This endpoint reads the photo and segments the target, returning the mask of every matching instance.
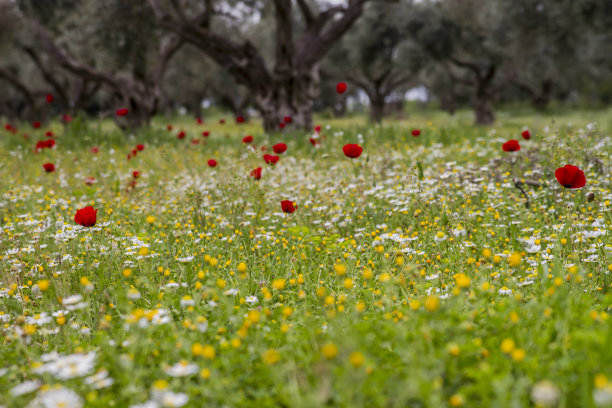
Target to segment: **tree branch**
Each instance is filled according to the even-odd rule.
[[[206,13],[213,13],[208,7],[202,14],[187,24],[183,24],[172,17],[164,11],[158,0],[148,0],[149,3],[162,27],[180,36],[183,40],[192,44],[199,48],[218,64],[225,69],[240,83],[248,87],[251,91],[263,93],[272,79],[262,58],[256,49],[249,41],[239,44],[223,35],[212,32],[206,27]],[[212,0],[205,0],[208,5],[212,4]]]
[[[479,66],[475,63],[461,60],[453,57],[454,58],[450,58],[450,61],[459,67],[464,68],[471,70],[475,74],[478,81],[482,81],[482,74]]]
[[[25,44],[17,44],[30,58],[41,73],[44,79],[54,90],[58,95],[66,108],[69,106],[69,98],[64,88],[48,69],[42,61],[40,57],[36,52],[33,47]]]
[[[35,105],[35,99],[33,95],[33,91],[14,73],[8,69],[2,68],[0,71],[0,78],[4,79],[15,87],[19,91],[22,93],[31,105]]]
[[[298,7],[299,7],[306,23],[308,27],[312,26],[315,21],[315,19],[314,15],[312,11],[305,0],[297,0]]]
[[[297,51],[296,56],[302,68],[305,69],[312,66],[320,60],[331,48],[337,39],[341,37],[354,23],[363,13],[364,5],[368,0],[350,0],[347,7],[338,6],[332,7],[320,13],[315,22],[306,31],[299,40],[296,47]],[[339,12],[342,12],[342,17],[335,21],[324,31],[322,31],[329,19]]]

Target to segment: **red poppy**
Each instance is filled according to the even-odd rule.
[[[503,144],[502,149],[503,147],[503,151],[508,152],[510,152],[519,151],[521,147],[520,146],[517,140],[512,139]]]
[[[220,125],[221,124],[225,124],[225,119],[223,118],[219,120]]]
[[[50,163],[47,163],[43,164],[43,169],[44,167],[45,171],[49,173],[55,171],[55,167],[54,164]]]
[[[90,186],[94,184],[96,181],[97,180],[93,177],[87,177],[84,182],[85,182],[85,184]]]
[[[195,144],[199,144],[200,143],[199,140],[194,138],[191,143],[195,145]]]
[[[336,90],[338,94],[343,94],[347,89],[347,84],[343,82],[338,82],[336,86]]]
[[[266,154],[263,157],[265,161],[267,164],[271,164],[273,165],[278,162],[279,158],[279,156]]]
[[[411,132],[412,136],[417,137],[421,134],[421,130],[419,129],[413,129]]]
[[[77,210],[74,219],[75,222],[85,227],[90,227],[94,226],[96,222],[97,210],[90,206]]]
[[[9,131],[11,131],[13,129],[12,125],[7,123],[8,124],[5,124],[4,128]]]
[[[210,132],[208,131],[204,131],[203,133],[202,131],[202,136],[204,137],[208,137],[210,134]]]
[[[261,179],[262,173],[262,169],[263,168],[259,167],[251,171],[250,175],[253,179],[257,180]]]
[[[197,118],[197,120],[196,118],[197,124],[201,125],[203,122],[201,118]]]
[[[316,131],[314,132],[320,133],[321,129],[321,125],[316,125],[318,126],[315,126],[314,130]]]
[[[127,155],[127,160],[130,160],[132,157],[132,155],[130,154]]]
[[[284,123],[288,123],[286,124],[292,123],[292,117],[290,116],[285,116],[283,120]]]
[[[146,147],[142,144],[138,144],[136,147],[138,151],[143,151],[145,148]]]
[[[236,117],[236,122],[239,123],[244,123],[245,121],[244,117],[243,116],[240,116]]]
[[[173,126],[169,124],[166,126],[166,130],[168,131],[172,131],[173,130]]]
[[[51,148],[55,146],[57,144],[56,143],[53,139],[50,139],[46,140],[37,142],[36,147],[37,151],[38,150],[46,148]]]
[[[135,156],[137,155],[138,151],[137,149],[133,149],[132,151],[132,155]]]
[[[531,138],[531,135],[529,130],[524,130],[521,134],[523,138],[523,139],[528,140]]]
[[[117,109],[115,113],[116,113],[117,116],[124,116],[128,114],[129,110],[126,108],[119,108],[121,109]]]
[[[285,200],[281,201],[281,207],[283,212],[288,213],[292,213],[297,209],[297,205],[293,202],[288,200]]]
[[[281,129],[284,129],[285,125],[286,125],[285,122],[281,122],[279,125],[280,130]]]
[[[283,143],[278,143],[273,146],[273,151],[278,154],[281,154],[287,150],[287,145]]]
[[[343,148],[344,155],[350,158],[358,158],[362,153],[363,149],[360,145],[356,144],[346,144]]]
[[[37,121],[35,123],[34,121],[32,125],[33,127],[34,128],[39,128],[41,127],[41,123]]]
[[[99,152],[99,147],[95,146],[91,148],[90,151],[94,154],[98,154]]]
[[[210,159],[209,161],[208,159],[208,163],[207,161],[209,167],[216,167],[217,165],[217,161],[214,159]]]
[[[50,104],[51,103],[52,103],[54,98],[52,94],[46,94],[46,102]]]
[[[555,175],[558,181],[563,187],[573,189],[584,187],[586,183],[584,172],[577,167],[569,164],[563,167],[559,168],[555,171]]]
[[[184,139],[186,135],[186,132],[185,131],[181,131],[177,134],[177,138],[180,139]]]
[[[62,116],[62,120],[66,123],[68,123],[72,121],[73,119],[70,115],[66,114],[65,114]]]
[[[140,172],[138,171],[133,171],[132,175],[134,179],[135,179],[139,178],[140,174]]]
[[[249,135],[245,136],[242,140],[243,143],[252,143],[253,141],[253,136]]]
[[[261,149],[261,151],[266,151],[267,149],[267,147],[266,146],[262,146]]]
[[[54,137],[54,133],[51,131],[46,131],[45,134],[45,136],[50,137]]]
[[[319,145],[319,143],[316,139],[311,137],[309,140],[309,141],[313,147],[314,145],[315,147]]]

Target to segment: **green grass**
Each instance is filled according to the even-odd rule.
[[[44,131],[28,129],[0,135],[0,324],[3,340],[0,349],[0,406],[35,406],[68,389],[79,395],[64,406],[126,407],[153,399],[163,406],[208,406],[284,407],[348,406],[429,407],[460,406],[518,407],[523,406],[595,407],[612,396],[612,329],[609,313],[612,263],[610,141],[612,114],[606,111],[539,115],[500,112],[494,128],[473,128],[469,111],[454,115],[425,111],[403,120],[370,127],[362,116],[324,122],[320,148],[312,148],[306,133],[263,135],[256,123],[220,125],[214,116],[198,127],[190,118],[156,119],[152,129],[130,136],[119,133],[112,123],[80,120],[66,128],[52,123],[58,147],[35,153],[33,147]],[[578,190],[564,190],[555,180],[554,169],[569,163],[584,169],[588,185]],[[90,205],[98,210],[96,227],[81,230],[72,220],[77,209]],[[260,148],[283,141],[289,147],[275,167],[265,165]],[[341,154],[344,143],[362,144],[364,155],[352,161]],[[518,138],[523,149],[513,154],[501,151],[502,141]],[[540,187],[524,186],[530,203],[513,184],[513,178],[540,183]],[[39,381],[31,392],[16,396],[13,387],[31,380]],[[294,214],[282,214],[280,200],[294,200],[298,207]],[[249,151],[240,140],[247,134],[254,135],[257,152]],[[113,381],[95,381],[89,377],[103,369]],[[264,167],[260,182],[248,178],[251,169]],[[130,160],[126,157],[139,142],[147,147]],[[531,129],[532,139],[524,142],[519,134],[525,125]],[[47,174],[41,166],[52,161],[58,170]],[[94,365],[88,366],[84,354],[95,353]],[[412,128],[423,129],[420,138],[409,135]],[[211,157],[220,163],[213,169],[206,165]],[[181,128],[188,133],[184,140],[175,138]],[[95,177],[96,184],[85,185],[85,177]],[[212,133],[203,145],[202,130]],[[80,354],[71,367],[69,354]],[[544,405],[545,390],[553,401]],[[67,305],[75,294],[83,298]]]

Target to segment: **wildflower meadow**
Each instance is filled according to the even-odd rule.
[[[462,122],[462,116],[428,115],[380,126],[362,125],[360,121],[319,119],[313,132],[280,131],[267,134],[252,124],[188,118],[157,119],[151,127],[131,135],[120,132],[110,122],[78,119],[39,127],[6,123],[0,136],[0,406],[7,407],[433,407],[604,407],[612,405],[612,327],[609,308],[612,303],[611,178],[610,114],[502,117],[494,128],[478,128]]]

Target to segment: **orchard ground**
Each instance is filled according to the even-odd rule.
[[[316,121],[322,126],[317,148],[308,141],[314,132],[263,135],[258,124],[222,124],[210,117],[199,126],[193,118],[157,119],[152,128],[130,137],[118,132],[111,122],[75,120],[65,127],[58,122],[37,130],[22,124],[16,133],[1,130],[0,149],[0,407],[255,406],[262,407],[365,406],[412,407],[477,406],[612,406],[612,326],[610,316],[612,272],[611,203],[612,111],[544,115],[500,113],[496,127],[475,129],[468,114],[424,113],[380,126],[366,126],[364,118]],[[575,190],[563,189],[553,172],[568,163],[583,169],[587,186]],[[88,206],[98,209],[95,227],[84,228],[72,221],[77,210]],[[289,147],[275,166],[265,164],[261,156],[281,141]],[[35,152],[33,146],[51,129],[57,146]],[[348,143],[361,144],[364,153],[354,160],[343,156],[342,147]],[[509,139],[518,139],[522,150],[507,154],[500,146]],[[281,212],[282,199],[298,204],[292,215]],[[248,174],[262,166],[262,179],[255,181]],[[46,173],[42,164],[53,163],[56,171]],[[531,131],[531,140],[520,138],[525,127]],[[248,133],[255,139],[249,146],[241,141]],[[420,137],[412,137],[411,129],[421,129]]]

